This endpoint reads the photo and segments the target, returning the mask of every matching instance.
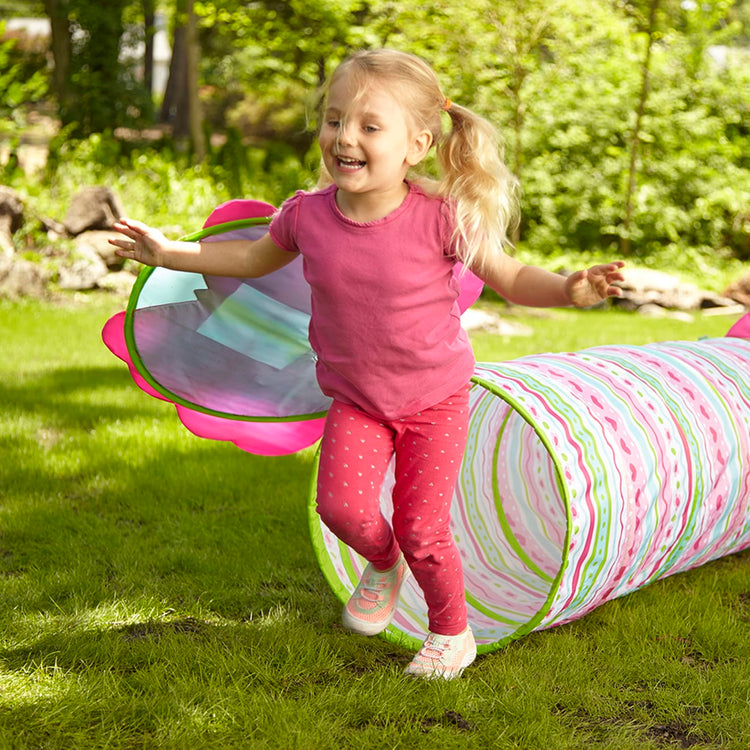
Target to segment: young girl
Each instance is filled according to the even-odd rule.
[[[322,391],[333,398],[320,448],[316,509],[327,526],[370,563],[342,614],[345,627],[360,634],[375,635],[391,622],[401,585],[413,573],[427,603],[430,633],[405,672],[426,677],[456,678],[477,656],[467,617],[461,562],[450,528],[450,506],[466,440],[469,384],[474,368],[474,356],[455,303],[459,291],[451,269],[459,260],[511,303],[535,306],[588,306],[620,291],[611,284],[622,279],[621,262],[595,266],[565,278],[510,258],[503,250],[516,212],[516,184],[500,158],[497,137],[488,122],[446,98],[432,69],[417,57],[388,49],[356,53],[337,67],[328,86],[319,138],[323,164],[320,189],[298,193],[286,201],[273,219],[268,234],[259,240],[192,243],[167,240],[158,230],[125,218],[115,226],[125,237],[114,241],[120,256],[148,264],[212,275],[256,278],[284,266],[301,253],[313,300],[309,339],[317,357],[317,375]],[[406,178],[435,145],[443,177],[440,183]],[[395,453],[392,521],[381,515],[379,497],[386,468]],[[449,133],[442,135],[442,117],[450,119]]]

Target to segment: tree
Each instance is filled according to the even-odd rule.
[[[545,52],[545,46],[554,32],[554,18],[560,9],[560,2],[528,2],[500,4],[491,2],[487,10],[487,18],[497,42],[497,55],[503,62],[505,73],[502,77],[503,93],[508,97],[512,112],[513,151],[512,170],[520,182],[523,178],[524,122],[528,104],[524,90],[526,81],[530,73],[539,67]],[[516,225],[512,242],[519,243],[521,227]]]
[[[649,90],[652,51],[657,37],[657,14],[660,0],[649,0],[648,11],[648,19],[645,26],[646,43],[643,61],[641,65],[641,81],[634,125],[629,140],[629,156],[628,178],[625,205],[625,214],[621,238],[620,251],[625,257],[631,254],[631,240],[630,233],[633,210],[633,198],[636,188],[638,152],[641,138],[641,128]]]
[[[197,20],[193,0],[177,0],[177,10],[174,20],[173,42],[169,76],[161,110],[160,121],[171,124],[174,137],[189,140],[196,160],[201,162],[206,156],[206,147],[199,93],[199,67],[200,53],[198,41]]]
[[[301,157],[307,153],[313,141],[316,101],[315,94],[333,68],[350,47],[362,45],[361,28],[363,3],[359,0],[288,0],[266,0],[248,3],[235,0],[220,3],[204,0],[200,5],[200,36],[203,55],[201,74],[210,96],[206,102],[210,122],[234,128],[246,138],[283,141]]]
[[[154,50],[154,38],[156,31],[155,21],[156,17],[156,4],[155,0],[142,0],[144,45],[144,63],[143,67],[144,71],[144,86],[150,97],[153,97]]]
[[[109,0],[105,7],[85,0],[44,0],[44,7],[51,24],[51,47],[54,63],[53,88],[58,104],[59,115],[68,135],[85,137],[92,133],[107,131],[134,119],[133,113],[148,111],[143,88],[136,80],[132,70],[121,63],[120,50],[124,31],[123,12],[133,0]]]
[[[44,0],[45,11],[50,21],[51,40],[51,50],[54,62],[53,75],[53,91],[57,101],[60,112],[69,111],[71,96],[70,74],[72,53],[72,40],[69,15],[68,0]]]
[[[24,105],[30,102],[35,102],[44,98],[48,89],[48,81],[44,71],[38,67],[25,64],[27,58],[18,50],[17,38],[4,39],[5,23],[0,20],[0,122],[0,132],[4,132],[9,124],[21,128],[25,123]]]

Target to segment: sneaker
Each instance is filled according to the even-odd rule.
[[[452,679],[460,676],[465,668],[469,666],[475,659],[477,654],[475,640],[471,630],[468,626],[465,631],[459,635],[451,636],[429,633],[420,650],[405,670],[405,674],[431,679],[435,678]]]
[[[358,585],[344,609],[342,619],[344,627],[351,631],[364,635],[376,635],[387,628],[394,614],[400,589],[410,572],[405,560],[401,554],[398,562],[391,568],[385,571],[379,571],[370,564],[365,569]]]

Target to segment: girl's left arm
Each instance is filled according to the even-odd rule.
[[[611,296],[622,296],[622,290],[612,284],[617,281],[623,281],[624,277],[620,270],[625,264],[621,261],[598,265],[578,271],[566,277],[545,270],[538,267],[524,264],[501,252],[480,269],[472,269],[482,280],[508,301],[519,305],[537,307],[559,307],[573,305],[577,307],[591,306]]]

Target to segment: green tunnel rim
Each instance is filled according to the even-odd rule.
[[[233,414],[210,408],[185,398],[167,388],[157,381],[148,369],[139,352],[135,336],[135,316],[138,310],[138,303],[141,294],[149,278],[156,269],[155,267],[144,267],[139,273],[129,298],[124,320],[124,335],[128,353],[137,372],[156,392],[175,404],[203,414],[235,421],[265,423],[297,422],[318,419],[324,417],[327,411],[281,417],[261,417]],[[230,231],[255,226],[269,225],[271,217],[252,217],[217,224],[184,236],[180,240],[193,242]]]

